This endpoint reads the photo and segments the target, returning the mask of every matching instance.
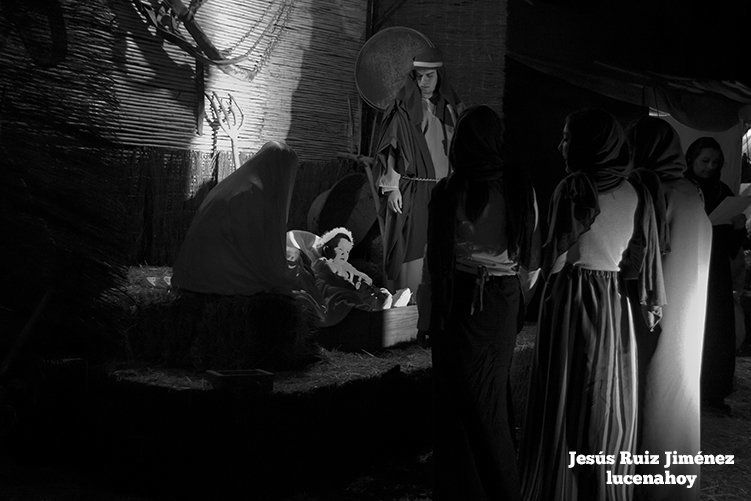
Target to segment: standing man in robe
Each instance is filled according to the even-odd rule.
[[[376,185],[386,202],[382,204],[385,225],[384,264],[387,278],[394,289],[406,288],[416,292],[422,280],[423,260],[427,239],[428,204],[433,187],[450,172],[448,152],[455,125],[462,110],[462,104],[445,77],[441,53],[435,48],[428,48],[413,57],[413,67],[393,103],[386,111],[376,152],[377,166]]]

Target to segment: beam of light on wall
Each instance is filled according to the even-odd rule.
[[[280,19],[284,14],[285,1],[279,0],[229,0],[222,2],[208,2],[198,11],[196,18],[216,47],[223,51],[227,58],[247,54],[247,59],[239,64],[241,68],[250,70],[257,69],[255,76],[244,80],[226,73],[214,65],[207,65],[205,88],[207,93],[215,92],[221,98],[225,99],[231,94],[243,112],[245,120],[236,147],[245,155],[254,153],[269,139],[282,140],[286,138],[290,120],[290,103],[298,85],[303,52],[307,45],[304,17],[304,6],[296,6],[288,17]],[[217,150],[231,153],[231,139],[219,129],[216,135],[216,145],[214,146],[211,127],[207,123],[203,135],[196,135],[191,142],[190,148],[202,151],[212,151],[215,146]],[[295,37],[287,36],[289,30],[295,31]],[[274,27],[273,23],[281,23],[285,25]],[[209,104],[206,100],[207,112]]]
[[[234,58],[236,68],[249,73],[236,78],[205,62],[204,90],[225,97],[231,93],[247,118],[237,143],[245,158],[270,140],[286,141],[303,161],[330,161],[340,151],[347,151],[351,139],[349,103],[360,102],[352,73],[358,51],[364,42],[368,3],[339,0],[207,0],[200,3],[194,19],[213,48],[221,54],[213,59]],[[114,2],[113,11],[119,29],[112,55],[115,66],[113,76],[120,112],[115,128],[119,144],[131,146],[143,146],[210,153],[214,147],[210,127],[198,135],[196,111],[203,97],[195,77],[195,56],[160,36],[139,11],[127,3]],[[217,146],[220,151],[230,151],[229,137],[219,134]],[[184,26],[179,24],[179,33],[192,46],[198,45]],[[355,104],[353,122],[359,127],[361,110]]]

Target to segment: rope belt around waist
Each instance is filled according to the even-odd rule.
[[[410,181],[427,182],[431,182],[435,183],[439,181],[439,179],[431,178],[426,178],[412,177],[402,176],[402,180],[403,179]]]
[[[491,275],[488,269],[484,266],[478,266],[473,270],[470,271],[467,266],[456,266],[456,271],[473,277],[475,280],[475,287],[470,311],[470,315],[474,315],[476,312],[483,311],[484,307],[484,290],[486,283],[499,279],[506,278],[514,275]]]

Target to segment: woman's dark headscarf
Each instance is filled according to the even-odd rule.
[[[475,221],[482,213],[486,207],[489,199],[489,190],[492,183],[500,183],[506,206],[507,222],[507,235],[509,258],[518,259],[521,264],[529,269],[538,267],[532,255],[532,237],[534,229],[534,197],[530,181],[523,170],[510,168],[503,160],[503,125],[499,116],[489,106],[475,106],[468,109],[459,119],[452,142],[449,156],[454,172],[448,187],[455,193],[462,191],[466,193],[466,202],[465,211],[470,221]]]
[[[729,195],[730,189],[720,180],[722,167],[724,166],[724,155],[721,146],[714,138],[705,136],[697,139],[692,143],[686,151],[686,161],[688,168],[685,177],[690,179],[698,185],[702,192],[705,202],[705,208],[708,214],[716,208],[723,199]],[[720,167],[714,172],[711,178],[705,179],[698,177],[693,170],[693,165],[703,149],[712,149],[719,152]]]
[[[634,176],[646,186],[652,196],[662,252],[666,253],[670,251],[670,234],[667,222],[667,210],[665,193],[661,183],[682,179],[686,170],[686,164],[678,134],[669,123],[659,118],[646,116],[640,119],[629,128],[628,136],[632,149],[632,155],[634,170]]]
[[[569,175],[562,180],[555,189],[550,207],[548,236],[543,248],[543,268],[548,272],[557,258],[577,242],[581,234],[589,230],[599,212],[598,196],[599,192],[617,188],[627,176],[631,168],[628,147],[623,130],[615,118],[607,112],[596,109],[588,109],[573,113],[566,118],[569,135],[569,142],[566,162]]]

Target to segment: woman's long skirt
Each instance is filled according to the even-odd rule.
[[[616,272],[589,270],[568,265],[550,278],[543,292],[535,357],[533,361],[523,437],[520,447],[520,464],[523,499],[538,501],[569,501],[587,500],[596,501],[631,500],[632,487],[608,482],[618,479],[612,475],[633,474],[634,466],[621,463],[620,451],[634,452],[637,426],[637,372],[634,334],[630,311],[624,289]],[[593,464],[576,464],[570,469],[571,453],[593,455]]]
[[[485,284],[482,293],[482,310],[471,314],[472,303],[479,291],[473,275],[457,272],[454,282],[453,303],[446,330],[434,335],[432,350],[435,400],[435,435],[434,458],[436,475],[433,496],[434,500],[520,500],[519,483],[509,413],[508,377],[523,305],[519,282],[516,276],[490,278]]]

